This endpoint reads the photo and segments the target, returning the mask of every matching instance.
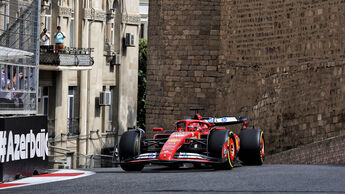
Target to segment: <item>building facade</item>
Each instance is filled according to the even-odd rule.
[[[139,33],[140,38],[143,38],[147,40],[148,30],[148,21],[149,5],[149,0],[140,0],[140,10],[139,8],[140,12],[141,20],[140,35]]]
[[[212,116],[236,115],[249,117],[249,127],[262,128],[265,134],[266,152],[271,154],[345,134],[344,73],[344,18],[345,2],[338,0],[315,1],[311,0],[259,0],[255,1],[247,0],[203,0],[167,1],[151,0],[149,13],[147,105],[147,128],[158,127],[170,128],[173,120],[182,119],[192,114],[188,107],[201,106],[205,108],[204,115]]]
[[[66,37],[64,41],[65,50],[61,53],[53,47],[41,47],[41,52],[39,78],[39,84],[40,90],[38,104],[38,114],[44,114],[48,116],[51,161],[55,167],[72,168],[99,166],[103,165],[100,159],[112,159],[113,148],[122,132],[136,124],[138,53],[138,38],[140,25],[139,0],[124,1],[120,0],[43,0],[41,8],[41,30],[46,28],[51,38],[50,45],[55,45],[54,35],[59,25]]]

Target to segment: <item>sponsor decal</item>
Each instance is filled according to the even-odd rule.
[[[179,139],[173,138],[168,140],[170,141],[168,142],[175,142],[179,141]]]
[[[148,154],[144,154],[138,155],[140,156],[136,159],[152,159],[157,157],[157,154],[155,153],[146,153]]]
[[[197,159],[203,159],[202,155],[193,153],[181,153],[183,152],[179,153],[178,158],[180,159],[184,158],[188,159],[192,158]]]
[[[173,144],[166,143],[164,146],[165,149],[171,149],[175,147],[175,144],[171,143]]]
[[[233,122],[238,122],[237,118],[235,117],[223,117],[221,118],[210,118],[207,120],[205,120],[206,122],[211,123],[218,123]]]
[[[206,122],[211,123],[215,122],[214,121],[214,118],[208,118],[210,119],[206,120]]]
[[[183,137],[189,133],[190,132],[176,132],[172,134],[171,137]]]
[[[3,163],[13,161],[23,160],[32,158],[36,157],[43,158],[44,161],[48,155],[48,133],[45,129],[41,129],[41,133],[34,134],[32,129],[28,134],[15,134],[12,130],[4,131],[0,131],[0,163]]]
[[[237,118],[235,117],[224,117],[222,118],[218,119],[220,118],[216,119],[215,123],[216,121],[216,123],[231,122],[238,122]]]

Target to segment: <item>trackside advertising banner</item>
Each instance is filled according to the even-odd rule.
[[[37,157],[42,157],[44,161],[48,153],[48,149],[47,145],[48,133],[45,132],[45,129],[42,129],[40,133],[35,134],[31,129],[30,133],[24,134],[16,134],[13,130],[9,130],[7,135],[7,131],[0,131],[0,163],[22,160]]]
[[[48,141],[47,118],[46,116],[26,116],[24,117],[6,117],[0,118],[0,181],[8,181],[13,180],[17,175],[30,176],[34,173],[42,173],[48,170]]]

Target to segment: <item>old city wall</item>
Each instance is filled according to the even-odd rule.
[[[220,10],[220,4],[219,0],[210,0],[206,1],[194,0],[175,0],[167,1],[151,0],[149,14],[148,61],[147,73],[148,78],[147,87],[147,116],[146,123],[149,129],[156,127],[172,128],[174,121],[192,115],[188,107],[195,106],[203,106],[208,108],[207,112],[211,114],[216,110],[216,83],[217,69],[219,54]]]
[[[186,113],[189,107],[194,105],[205,106],[207,115],[248,115],[251,127],[264,129],[268,153],[275,153],[328,138],[345,134],[345,105],[344,101],[345,91],[344,47],[345,41],[345,2],[338,0],[230,0],[208,1],[186,1],[188,9],[183,11],[181,2],[152,0],[150,4],[148,83],[148,100],[147,127],[169,126],[174,119],[180,119],[192,113]],[[207,23],[202,18],[198,25],[193,26],[198,29],[193,36],[186,36],[181,41],[173,36],[169,39],[170,34],[183,33],[192,30],[191,19],[200,17],[211,18]],[[203,12],[202,2],[205,2],[205,7],[212,7],[206,3],[211,3],[217,8],[212,11]],[[170,17],[166,9],[175,9]],[[196,39],[201,45],[193,48]],[[201,31],[204,27],[211,31]],[[183,24],[176,28],[175,23]],[[216,29],[212,28],[209,23],[213,24]],[[174,28],[166,28],[172,24]],[[202,36],[201,32],[208,33]],[[184,69],[189,69],[183,74]]]
[[[345,164],[345,159],[344,155],[345,151],[345,135],[341,136],[338,136],[326,139],[322,141],[318,141],[307,145],[302,146],[275,154],[267,156],[265,159],[265,164],[331,164],[329,163],[336,164]]]
[[[235,114],[248,115],[252,125],[265,130],[267,147],[270,153],[277,152],[334,136],[345,134],[344,125],[345,120],[344,109],[345,80],[344,61],[344,2],[335,0],[323,1],[302,0],[298,1],[266,0],[257,1],[249,0],[240,1],[225,1],[222,11],[221,38],[224,42],[222,46],[219,67],[220,76],[218,80],[219,84],[217,99],[217,111],[223,114],[230,113]]]

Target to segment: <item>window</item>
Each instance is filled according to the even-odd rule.
[[[74,112],[74,99],[75,87],[71,86],[69,86],[68,93],[68,111],[67,115],[68,119],[68,132],[71,134],[75,134],[75,129]]]
[[[74,19],[75,7],[74,0],[72,0],[71,3],[72,14],[70,24],[70,45],[68,46],[73,47],[74,47]]]
[[[46,10],[45,17],[45,22],[44,26],[47,30],[47,32],[50,36],[52,35],[51,31],[52,15],[52,0],[49,0],[49,5],[50,5],[48,9]]]
[[[5,4],[4,7],[4,23],[3,30],[7,30],[8,25],[9,21],[9,19],[7,15],[8,15],[8,5]]]
[[[113,121],[112,120],[113,110],[113,99],[115,88],[115,86],[110,86],[111,98],[111,102],[109,108],[109,122]]]
[[[49,92],[48,87],[43,87],[43,95],[42,97],[43,101],[43,105],[42,112],[43,110],[43,115],[48,115],[48,112],[49,108],[48,110],[49,102],[48,94]]]
[[[112,23],[111,28],[111,44],[114,45],[115,32],[114,27],[114,23]]]
[[[113,117],[112,119],[113,115],[113,112],[117,110],[115,110],[113,109],[117,106],[114,106],[113,102],[114,102],[113,98],[115,97],[116,87],[117,86],[110,86],[110,89],[109,89],[111,93],[111,104],[110,102],[108,117],[109,115],[108,120],[108,129],[109,131],[113,131]]]
[[[138,37],[143,38],[144,38],[144,34],[145,24],[142,23],[140,26],[140,36]]]
[[[69,85],[68,96],[68,116],[69,120],[71,118],[73,118],[74,108],[74,88],[76,87],[70,86]]]

